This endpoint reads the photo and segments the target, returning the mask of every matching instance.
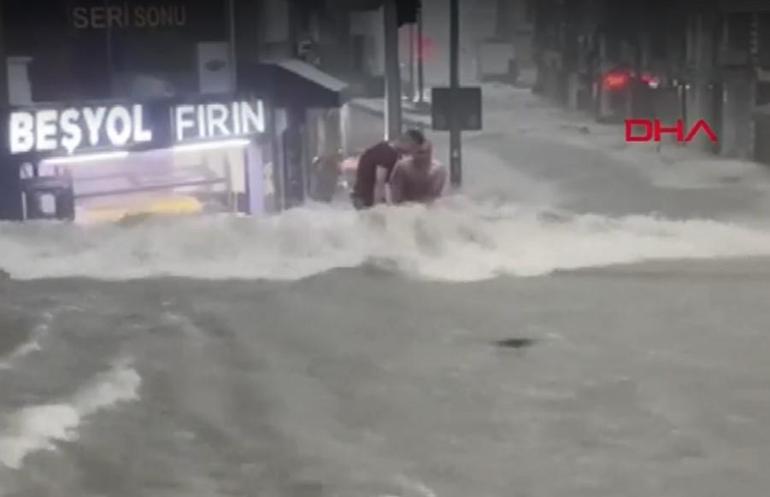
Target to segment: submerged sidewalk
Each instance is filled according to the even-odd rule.
[[[418,110],[414,105],[405,101],[402,105],[402,120],[405,126],[421,129],[429,129],[431,126],[431,117],[429,109],[427,112]],[[358,110],[366,112],[378,117],[384,117],[385,113],[385,104],[383,98],[359,98],[351,101],[350,105],[354,107]]]
[[[598,123],[584,113],[568,111],[535,95],[530,90],[495,84],[483,86],[483,131],[463,133],[463,192],[482,199],[502,198],[517,202],[556,206],[579,212],[593,212],[611,215],[655,213],[672,218],[763,219],[770,213],[770,168],[755,162],[725,159],[690,148],[672,144],[626,144],[623,125]],[[436,144],[436,158],[448,164],[448,137],[446,132],[430,131],[430,116],[418,114],[407,108],[404,112],[405,126],[422,125]],[[383,114],[382,99],[356,100],[353,105],[380,121]]]

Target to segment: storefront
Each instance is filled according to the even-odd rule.
[[[302,205],[311,189],[311,165],[317,155],[336,151],[335,122],[318,124],[312,117],[316,111],[340,108],[346,100],[346,84],[305,63],[294,59],[261,63],[249,33],[252,29],[243,3],[220,0],[42,0],[31,10],[26,0],[9,0],[3,4],[3,33],[8,59],[9,106],[0,109],[0,219],[66,218],[85,222],[114,219],[141,212],[198,212],[219,211],[255,214]],[[320,147],[312,139],[319,135],[326,139]]]
[[[20,219],[72,219],[84,222],[112,221],[135,214],[162,213],[230,212],[260,214],[271,209],[273,202],[271,133],[267,130],[269,111],[262,99],[247,96],[209,95],[185,99],[171,99],[142,102],[97,102],[13,108],[4,120],[4,168],[14,168],[19,176],[18,200]]]

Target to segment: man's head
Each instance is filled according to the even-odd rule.
[[[420,130],[414,129],[408,130],[395,141],[394,146],[401,154],[412,154],[427,141],[424,135]]]
[[[413,161],[416,166],[421,167],[430,167],[432,164],[433,154],[432,143],[426,139],[422,144],[414,149],[413,156]]]

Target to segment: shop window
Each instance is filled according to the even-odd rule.
[[[37,198],[40,211],[43,215],[48,216],[55,216],[57,211],[56,204],[56,196],[52,193],[47,192],[39,194]]]
[[[750,47],[751,15],[746,13],[735,13],[728,15],[726,23],[726,47],[729,52],[737,52],[748,53]]]
[[[35,166],[30,163],[25,163],[19,168],[19,173],[20,179],[30,179],[35,177]]]

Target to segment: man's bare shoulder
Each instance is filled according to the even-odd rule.
[[[411,157],[402,157],[397,160],[394,166],[393,171],[394,174],[409,171],[413,166],[413,162]]]
[[[438,161],[434,160],[431,165],[431,173],[439,175],[443,175],[447,174],[448,170],[444,164]]]

